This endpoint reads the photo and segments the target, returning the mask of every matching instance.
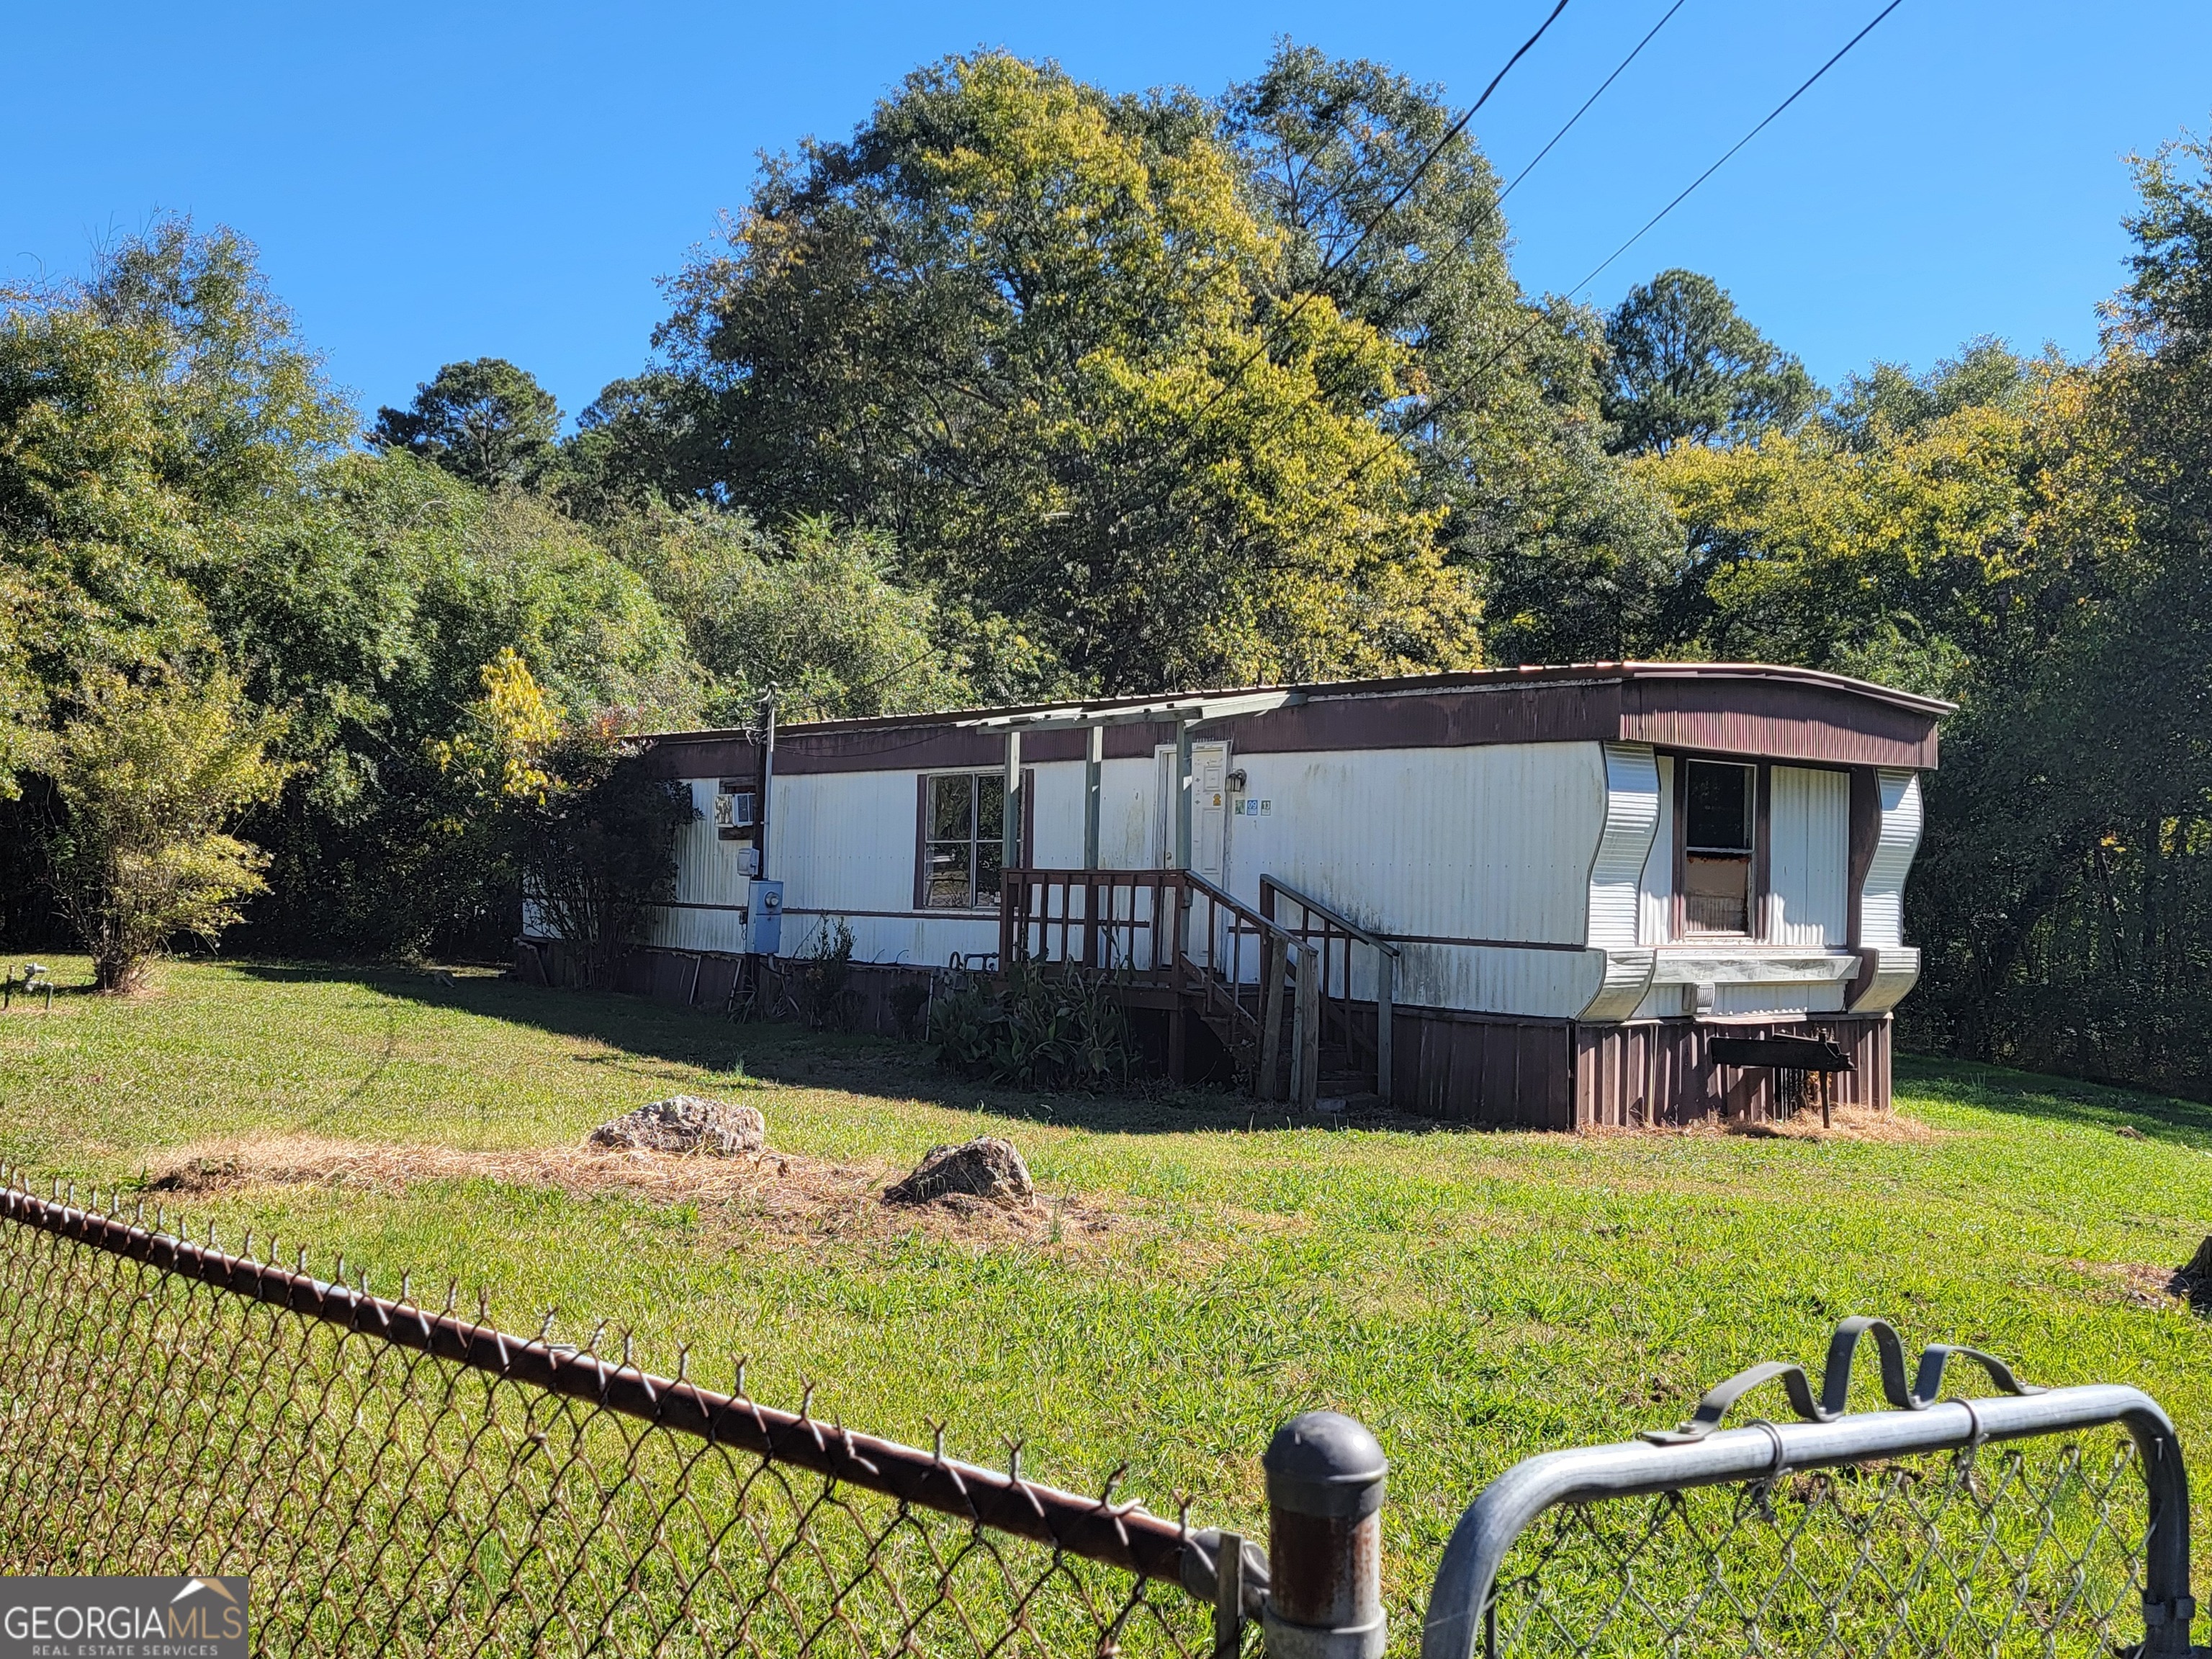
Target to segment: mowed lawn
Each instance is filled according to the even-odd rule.
[[[1706,1384],[1762,1358],[1818,1362],[1833,1322],[1855,1311],[1887,1316],[1908,1337],[1988,1347],[2036,1382],[2131,1381],[2166,1403],[2196,1459],[2212,1450],[2212,1328],[2158,1289],[2212,1227],[2212,1109],[2016,1074],[1911,1063],[1899,1079],[1900,1110],[1922,1139],[1811,1142],[1714,1133],[1578,1136],[1273,1127],[1229,1097],[1118,1101],[984,1089],[944,1078],[920,1047],[731,1023],[624,998],[539,990],[486,976],[267,964],[173,963],[134,1001],[68,994],[0,1016],[0,1157],[86,1185],[131,1187],[204,1142],[296,1135],[497,1153],[575,1145],[597,1122],[678,1089],[761,1104],[775,1149],[890,1177],[935,1144],[990,1132],[1013,1139],[1068,1224],[1018,1231],[918,1221],[868,1201],[770,1216],[749,1201],[682,1200],[478,1176],[237,1187],[185,1198],[193,1226],[305,1245],[323,1273],[340,1250],[383,1291],[456,1279],[488,1289],[495,1318],[532,1332],[549,1306],[571,1334],[601,1318],[636,1330],[641,1362],[672,1370],[679,1342],[709,1382],[745,1353],[756,1396],[794,1407],[810,1383],[817,1414],[923,1443],[942,1421],[950,1450],[993,1462],[1020,1439],[1026,1473],[1090,1491],[1126,1462],[1121,1495],[1261,1532],[1258,1453],[1282,1419],[1316,1405],[1351,1411],[1375,1429],[1392,1461],[1389,1558],[1401,1596],[1424,1578],[1457,1511],[1486,1480],[1525,1454],[1674,1423]]]

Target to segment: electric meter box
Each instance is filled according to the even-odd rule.
[[[752,953],[772,957],[780,953],[784,894],[784,884],[780,880],[756,880],[752,883],[749,915],[748,950]]]

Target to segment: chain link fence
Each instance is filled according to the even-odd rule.
[[[1960,1348],[1931,1347],[1910,1382],[1896,1334],[1880,1321],[1852,1319],[1838,1330],[1820,1397],[1796,1365],[1758,1365],[1709,1392],[1690,1422],[1631,1443],[1548,1454],[1521,1463],[1484,1490],[1462,1518],[1438,1574],[1424,1632],[1424,1659],[1552,1656],[1895,1656],[2189,1654],[2188,1489],[2172,1426],[2153,1401],[2128,1387],[2028,1388],[1992,1358]],[[1728,1411],[1749,1388],[1780,1379],[1803,1421],[1721,1429]],[[1878,1347],[1888,1412],[1845,1413],[1853,1352],[1869,1336]],[[2005,1395],[1976,1401],[1940,1398],[1946,1363],[1960,1357],[1984,1366]]]
[[[265,1654],[567,1654],[1258,1659],[1380,1659],[1387,1646],[1432,1659],[1760,1656],[2189,1655],[2191,1618],[2187,1477],[2171,1422],[2131,1387],[2029,1388],[1986,1354],[1936,1346],[1909,1377],[1900,1342],[1881,1321],[1848,1320],[1836,1334],[1819,1395],[1796,1365],[1758,1365],[1711,1390],[1677,1430],[1527,1459],[1485,1487],[1464,1513],[1437,1567],[1424,1621],[1390,1635],[1382,1615],[1382,1449],[1352,1419],[1312,1412],[1287,1423],[1267,1450],[1270,1539],[1265,1550],[1113,1498],[1074,1494],[1002,1471],[858,1433],[749,1400],[741,1370],[728,1391],[642,1371],[623,1342],[502,1333],[485,1316],[313,1276],[243,1249],[235,1255],[60,1194],[35,1197],[20,1179],[0,1182],[0,1571],[16,1575],[246,1574],[252,1578],[255,1650]],[[1847,1413],[1852,1359],[1864,1339],[1876,1349],[1888,1411]],[[1801,1421],[1723,1426],[1741,1395],[1781,1382]],[[1947,1363],[1978,1364],[2002,1392],[1988,1399],[1942,1397]]]
[[[1521,1540],[1500,1573],[1485,1650],[1499,1655],[1892,1655],[2111,1654],[2141,1641],[2144,1492],[2132,1444],[2122,1434],[2016,1446],[1978,1448],[1638,1498],[1571,1504],[1553,1510]]]
[[[510,1335],[453,1308],[383,1297],[241,1252],[234,1255],[60,1197],[35,1198],[17,1182],[0,1194],[0,1567],[15,1575],[251,1574],[257,1652],[289,1654],[951,1655],[1189,1659],[1215,1651],[1212,1563],[1202,1539],[1135,1504],[1065,1492],[1005,1472],[877,1439],[748,1401],[740,1376],[729,1393],[641,1372],[619,1345]]]

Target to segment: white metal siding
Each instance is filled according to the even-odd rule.
[[[1030,781],[1035,793],[1030,809],[1033,834],[1031,852],[1035,864],[1042,867],[1079,867],[1083,861],[1083,789],[1085,769],[1082,762],[1053,762],[1034,767]],[[1102,842],[1106,839],[1102,810]]]
[[[1872,946],[1902,947],[1902,897],[1905,881],[1921,836],[1923,825],[1922,791],[1916,772],[1885,769],[1877,774],[1881,818],[1879,838],[1863,885],[1860,908],[1861,944]]]
[[[1638,945],[1641,878],[1660,823],[1660,788],[1654,754],[1646,744],[1610,744],[1604,745],[1607,789],[1603,829],[1593,860],[1589,878],[1586,941],[1592,947],[1613,951],[1633,951]]]
[[[678,906],[658,908],[648,913],[645,940],[649,945],[673,950],[740,953],[745,949],[744,930],[739,912],[732,909],[700,909]]]
[[[833,916],[845,916],[854,934],[854,959],[878,963],[942,963],[952,951],[988,951],[998,948],[997,918],[963,915],[923,919],[913,914],[918,790],[915,771],[787,775],[775,778],[770,821],[768,874],[786,883],[782,955],[803,955]]]
[[[1793,946],[1840,947],[1848,943],[1850,780],[1844,772],[1775,765],[1771,771],[1768,942]]]
[[[1408,944],[1403,946],[1395,996],[1399,1002],[1412,1006],[1474,1010],[1541,1018],[1571,1018],[1595,996],[1603,978],[1603,957],[1596,952],[1518,950]],[[1371,998],[1374,994],[1373,974],[1365,965],[1373,952],[1355,952],[1355,995]]]
[[[697,817],[678,830],[673,848],[677,866],[676,904],[649,912],[646,941],[665,948],[738,952],[745,947],[738,908],[749,902],[750,878],[740,872],[740,844],[720,840],[713,817],[718,778],[686,780]]]
[[[1845,988],[1840,982],[1832,981],[1774,984],[1723,984],[1715,987],[1713,1012],[1722,1015],[1744,1015],[1796,1012],[1841,1012]]]
[[[1260,875],[1272,874],[1385,933],[1456,939],[1581,945],[1584,939],[1589,874],[1606,811],[1605,759],[1600,744],[1583,743],[1237,756],[1232,763],[1248,774],[1247,801],[1272,803],[1267,815],[1239,814],[1230,818],[1228,865],[1232,891],[1256,902]]]
[[[1672,756],[1655,758],[1658,784],[1657,823],[1643,869],[1638,891],[1638,945],[1652,949],[1671,942],[1674,902],[1674,828],[1676,760]]]
[[[1154,796],[1157,787],[1157,763],[1151,757],[1107,759],[1101,763],[1100,860],[1102,867],[1117,869],[1153,868]],[[1056,843],[1067,849],[1062,868],[1082,865],[1081,763],[1073,763],[1070,767],[1078,784],[1064,830],[1055,830]],[[1042,864],[1048,821],[1040,820],[1038,848]]]
[[[718,779],[689,780],[693,805],[699,817],[679,829],[674,845],[678,866],[677,899],[689,902],[738,905],[746,902],[750,878],[740,872],[740,843],[720,841],[714,817]]]

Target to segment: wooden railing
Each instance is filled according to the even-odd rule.
[[[1260,881],[1260,914],[1317,953],[1319,970],[1314,996],[1317,1005],[1311,1025],[1322,1042],[1337,1035],[1353,1070],[1363,1069],[1363,1055],[1376,1074],[1375,1092],[1387,1103],[1393,1096],[1393,1008],[1400,948],[1381,934],[1364,927],[1331,906],[1265,874]],[[1373,950],[1376,960],[1376,1021],[1371,1036],[1358,1016],[1352,994],[1353,950],[1357,946]],[[1296,911],[1295,924],[1284,919],[1286,908]]]
[[[1169,870],[1038,869],[1006,870],[1000,906],[1000,962],[1024,960],[1112,970],[1126,984],[1157,987],[1204,1015],[1222,1036],[1239,1074],[1250,1078],[1261,1099],[1290,1098],[1311,1109],[1318,1083],[1320,961],[1316,949],[1268,917],[1194,872]],[[1170,1072],[1181,1074],[1181,1025],[1171,1018]],[[1290,1078],[1283,1077],[1285,996],[1291,1013]]]

